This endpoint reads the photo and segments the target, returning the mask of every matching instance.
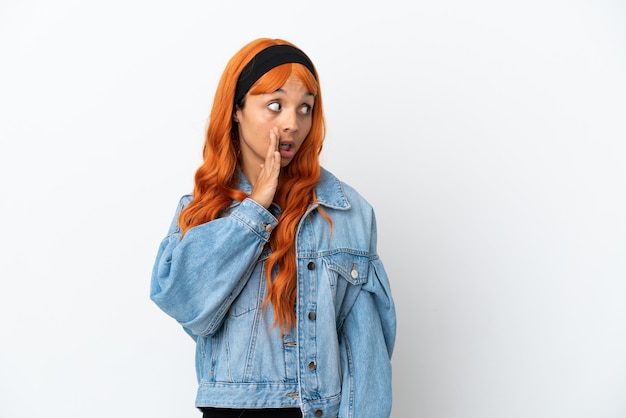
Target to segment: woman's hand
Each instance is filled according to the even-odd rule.
[[[274,195],[278,186],[278,182],[280,170],[281,158],[279,150],[278,152],[279,138],[278,128],[274,127],[269,134],[270,141],[265,158],[265,163],[260,165],[260,172],[254,184],[250,197],[252,199],[267,209],[273,201]]]

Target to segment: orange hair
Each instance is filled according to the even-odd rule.
[[[299,78],[310,92],[315,96],[315,104],[313,108],[311,129],[296,155],[288,166],[282,168],[274,200],[282,209],[278,224],[271,234],[269,243],[272,252],[266,262],[265,271],[268,292],[263,306],[272,303],[277,324],[284,330],[291,328],[296,322],[295,306],[297,290],[296,275],[296,247],[295,236],[299,221],[309,206],[316,202],[315,190],[320,178],[320,166],[319,159],[325,135],[325,125],[320,87],[318,81],[304,65],[293,63],[276,66],[259,78],[249,90],[248,94],[261,94],[275,91],[285,83],[292,73]],[[281,39],[260,38],[244,46],[228,62],[217,87],[207,129],[203,152],[203,162],[196,172],[193,199],[181,213],[178,220],[183,236],[191,228],[218,218],[234,199],[240,202],[249,196],[238,188],[240,174],[238,157],[239,141],[238,127],[232,122],[235,106],[245,106],[245,100],[241,103],[233,103],[238,78],[245,65],[260,51],[272,45],[283,44],[294,45]],[[332,225],[331,220],[323,211],[319,212]],[[272,273],[278,265],[276,277],[272,280]]]

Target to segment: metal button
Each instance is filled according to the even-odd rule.
[[[311,370],[316,370],[317,365],[315,365],[317,364],[313,361],[308,364],[308,368]]]
[[[351,272],[351,277],[355,279],[358,278],[358,272],[356,268],[356,264],[357,263],[353,264]]]
[[[318,409],[318,410],[315,411],[314,415],[317,417],[321,417],[323,415],[323,411]]]
[[[271,224],[267,223],[261,223],[262,227],[266,230],[266,232],[270,233],[272,231],[273,227]]]
[[[316,313],[312,311],[308,313],[308,318],[311,320],[315,320],[316,318]]]
[[[309,262],[307,266],[308,269],[310,270],[314,270],[315,268],[315,263],[313,262]]]

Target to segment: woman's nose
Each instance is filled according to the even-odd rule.
[[[293,132],[297,130],[297,116],[295,111],[284,111],[282,114],[283,117],[281,121],[281,129],[286,132],[289,131]]]

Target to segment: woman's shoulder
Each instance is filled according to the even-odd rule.
[[[188,204],[192,201],[193,197],[191,193],[187,194],[185,194],[180,197],[177,204],[175,216],[177,217]]]
[[[179,206],[183,207],[189,204],[193,198],[193,194],[189,193],[181,196],[179,200]]]
[[[320,181],[318,185],[317,192],[318,201],[323,204],[332,207],[336,207],[340,209],[348,209],[355,206],[371,208],[370,203],[352,186],[339,178],[330,171],[322,167],[321,172]]]

